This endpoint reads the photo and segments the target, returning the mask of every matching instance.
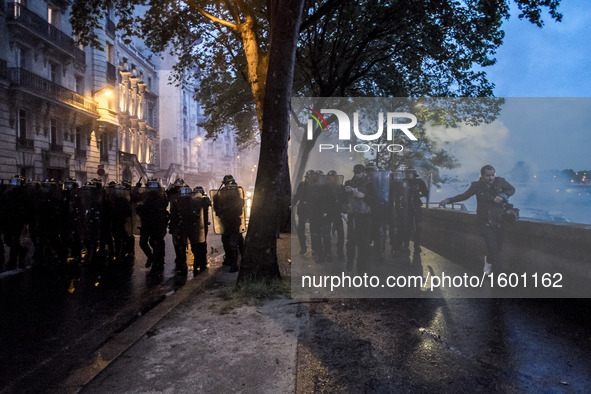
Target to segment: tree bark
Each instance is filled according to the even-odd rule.
[[[250,222],[245,244],[245,249],[237,284],[250,280],[268,280],[280,277],[277,254],[277,219],[280,215],[281,203],[277,197],[285,194],[285,181],[289,183],[288,152],[290,104],[297,42],[304,0],[272,0],[269,8],[273,13],[272,17],[270,54],[265,93],[259,162]]]

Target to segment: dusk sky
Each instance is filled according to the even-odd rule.
[[[483,126],[472,139],[466,139],[462,142],[453,144],[454,153],[463,165],[456,173],[467,173],[477,171],[482,161],[488,160],[501,173],[509,171],[518,160],[528,161],[536,170],[571,168],[575,170],[591,168],[591,101],[590,97],[591,87],[591,3],[587,0],[562,0],[560,7],[564,19],[559,23],[553,21],[548,14],[544,15],[545,25],[541,29],[527,21],[517,19],[518,10],[514,7],[511,18],[503,24],[506,34],[504,43],[497,53],[497,64],[487,69],[489,80],[496,84],[495,93],[496,97],[562,97],[557,100],[508,100],[512,103],[495,124]],[[520,112],[516,110],[524,104],[529,110]]]

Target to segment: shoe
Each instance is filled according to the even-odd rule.
[[[414,248],[414,252],[415,254],[423,252],[422,251],[422,249],[420,245],[415,245]]]
[[[484,266],[483,271],[486,275],[490,275],[492,272],[492,264],[488,264],[487,262],[487,258],[485,255],[484,260]]]
[[[148,258],[145,264],[145,268],[150,268],[152,265],[152,259],[150,258]]]
[[[307,248],[305,247],[303,248],[301,248],[299,254],[302,255],[306,253],[307,252]]]

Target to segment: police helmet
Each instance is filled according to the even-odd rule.
[[[97,178],[93,178],[90,182],[96,187],[99,188],[103,186],[103,183],[101,179]]]
[[[185,195],[189,195],[192,194],[192,189],[188,186],[186,185],[179,188],[179,194]]]
[[[236,184],[236,182],[233,176],[231,175],[225,175],[222,182],[225,185]]]
[[[173,186],[177,187],[181,187],[186,186],[186,184],[182,178],[178,178],[174,181]]]
[[[23,177],[19,175],[14,175],[16,176],[13,176],[10,182],[11,185],[16,186],[23,186],[24,184],[24,179]]]
[[[147,188],[160,188],[160,186],[159,182],[157,178],[151,178],[147,180],[146,185]]]
[[[194,193],[199,193],[197,194],[205,195],[205,192],[203,187],[201,186],[196,186],[193,190]]]
[[[328,171],[327,175],[330,176],[335,176],[337,175],[337,171],[335,170],[332,170]]]
[[[64,189],[69,190],[75,189],[79,187],[77,180],[75,178],[69,177],[64,184]]]

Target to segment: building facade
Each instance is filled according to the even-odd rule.
[[[153,175],[159,167],[158,102],[158,77],[155,65],[132,45],[127,45],[117,38],[111,14],[103,19],[104,26],[97,32],[103,48],[81,48],[74,40],[69,20],[70,2],[66,0],[15,0],[0,5],[0,42],[0,179],[8,179],[17,174],[29,179],[42,180],[48,178],[62,180],[72,176],[82,183],[97,177],[105,182],[125,179],[133,181]]]
[[[199,185],[207,189],[218,188],[224,175],[238,173],[240,154],[236,148],[233,129],[228,128],[215,140],[205,138],[205,130],[197,125],[204,120],[201,105],[193,99],[196,81],[188,77],[178,87],[169,83],[176,57],[164,53],[160,62],[159,76],[161,105],[160,110],[160,131],[161,139],[160,150],[161,178],[171,181],[180,176],[192,187]]]
[[[49,178],[61,180],[74,176],[81,184],[98,177],[104,182],[129,180],[133,183],[153,177],[159,178],[164,186],[182,176],[190,186],[202,185],[207,189],[217,188],[224,175],[233,174],[241,184],[252,184],[252,162],[236,149],[234,131],[229,128],[215,140],[205,139],[205,131],[197,125],[204,120],[200,104],[193,99],[194,85],[186,82],[178,86],[169,84],[169,77],[176,59],[166,54],[161,57],[152,55],[138,38],[125,43],[115,31],[114,11],[109,9],[96,33],[103,48],[83,47],[76,44],[69,21],[71,4],[69,0],[17,0],[0,3],[0,127],[0,179],[6,180],[17,174],[27,179],[43,180]]]

